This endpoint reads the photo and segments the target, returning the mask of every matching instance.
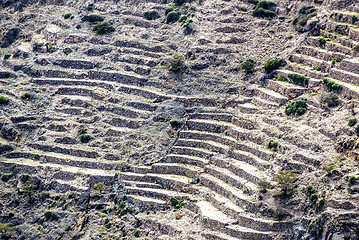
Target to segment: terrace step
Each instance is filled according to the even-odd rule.
[[[254,98],[255,100],[255,102],[259,103],[263,102],[264,103],[264,107],[266,107],[265,103],[266,102],[262,100],[266,100],[270,101],[269,105],[275,106],[279,106],[285,104],[287,101],[288,103],[288,98],[272,90],[265,88],[257,88],[256,91],[257,96],[260,98],[261,98],[262,101],[258,101],[257,102],[258,98]]]
[[[246,227],[244,227],[237,225],[231,225],[229,226],[225,226],[226,230],[225,230],[228,235],[241,238],[244,239],[248,239],[265,240],[269,240],[274,239],[274,235],[276,235],[272,232],[260,231],[250,229]]]
[[[260,98],[256,97],[253,97],[252,99],[252,103],[259,108],[264,110],[265,109],[275,109],[279,108],[281,104],[280,104],[276,102],[272,102],[265,99]]]
[[[200,178],[200,181],[203,186],[207,187],[212,190],[225,197],[232,201],[236,204],[243,207],[245,210],[250,212],[255,211],[254,208],[254,199],[246,195],[242,193],[244,192],[240,190],[209,174],[202,174]]]
[[[268,78],[267,83],[268,88],[285,96],[289,98],[290,99],[292,99],[304,94],[308,91],[308,88],[303,87],[292,84],[288,82],[276,81],[269,79]],[[286,70],[278,70],[277,72],[278,76],[285,76],[288,80],[288,74],[293,72],[291,72]]]
[[[359,42],[351,39],[347,36],[346,35],[336,34],[332,32],[332,30],[327,31],[325,30],[320,30],[320,35],[326,38],[328,38],[332,39],[336,42],[337,42],[342,45],[351,49],[355,47]]]
[[[179,199],[187,200],[191,199],[191,195],[190,194],[180,193],[173,191],[162,189],[156,189],[144,188],[125,186],[126,195],[133,195],[150,198],[154,198],[165,201],[169,201],[172,197]]]
[[[191,165],[184,164],[178,163],[157,163],[152,165],[152,172],[154,173],[183,175],[184,176],[194,179],[198,178],[203,171],[203,169],[202,168]]]
[[[220,121],[211,120],[203,119],[191,119],[186,122],[186,126],[188,130],[194,130],[210,132],[217,133],[221,133],[227,130],[233,126],[231,123]]]
[[[253,114],[260,113],[260,110],[256,107],[257,106],[251,103],[243,103],[245,104],[240,104],[237,106],[238,110],[242,113]]]
[[[190,114],[190,119],[197,119],[214,120],[226,122],[231,122],[233,116],[232,114],[220,113],[216,113],[212,112],[210,113],[198,113]]]
[[[348,57],[344,54],[336,52],[328,51],[320,48],[316,48],[311,46],[302,46],[299,51],[301,55],[306,55],[326,62],[330,62],[337,59],[340,60],[347,58]]]
[[[137,207],[138,207],[143,210],[166,210],[168,206],[168,203],[165,201],[154,198],[147,197],[134,195],[129,194],[127,195],[126,196],[128,200],[129,201],[135,203]]]
[[[211,240],[237,240],[240,238],[235,238],[224,233],[213,231],[204,231],[206,232],[202,233],[202,236],[206,238],[204,239]]]
[[[331,60],[335,60],[336,59],[332,59],[329,61],[322,60],[317,58],[305,55],[299,54],[294,54],[293,57],[293,61],[299,64],[302,64],[315,68],[319,67],[327,72],[330,70],[331,66]]]
[[[330,14],[330,18],[335,20],[336,21],[344,23],[351,24],[358,26],[359,26],[359,19],[358,12],[342,11],[334,11]],[[355,21],[353,18],[353,16],[355,16],[357,17]]]
[[[318,47],[332,52],[336,52],[349,56],[355,56],[357,55],[352,49],[342,45],[332,40],[333,41],[328,41],[324,44],[321,44],[318,37],[308,37],[307,41],[309,45],[316,47]]]
[[[359,74],[354,73],[339,69],[335,68],[332,68],[330,72],[330,76],[334,78],[335,79],[341,79],[341,80],[350,84],[359,85]]]
[[[345,71],[352,72],[354,74],[359,74],[359,59],[357,58],[353,58],[351,59],[343,59],[340,63],[336,65],[337,68]]]
[[[324,77],[328,77],[329,74],[321,71],[317,71],[314,69],[308,66],[303,65],[305,64],[290,63],[287,65],[287,69],[293,72],[296,72],[300,74],[311,78],[311,82],[310,80],[308,86],[309,88],[313,87],[313,84],[315,84],[316,84],[315,79],[323,79]],[[314,85],[315,86],[317,85]]]
[[[208,162],[207,158],[212,155],[213,155],[212,152],[208,151],[208,150],[189,147],[185,147],[175,146],[171,149],[173,153],[167,155],[166,158],[166,162],[171,163],[179,163],[192,165],[196,166],[201,167],[203,168]]]

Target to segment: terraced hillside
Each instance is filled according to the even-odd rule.
[[[275,10],[276,16],[270,19],[251,16],[254,4],[246,1],[152,2],[132,2],[97,1],[93,3],[78,1],[15,3],[4,1],[0,17],[6,25],[1,31],[2,39],[1,93],[9,102],[0,105],[1,114],[0,157],[2,176],[1,224],[11,223],[16,228],[1,232],[2,236],[17,239],[130,239],[137,237],[144,239],[357,239],[358,177],[357,161],[351,158],[350,151],[336,152],[343,139],[356,139],[357,130],[347,122],[358,114],[359,49],[359,10],[356,4],[344,4],[337,0],[338,7],[332,11],[333,1],[307,2],[276,1]],[[316,8],[315,27],[310,32],[300,33],[295,30],[292,21],[298,11],[309,4]],[[92,13],[114,27],[114,32],[102,36],[92,32],[95,24],[88,21]],[[308,106],[304,115],[286,115],[286,104],[302,98],[306,99]],[[286,58],[286,66],[267,74],[261,69],[267,59]],[[165,11],[179,12],[192,21],[170,23]],[[254,71],[242,71],[242,63],[249,58],[255,59]],[[338,97],[333,106],[327,104],[326,91]],[[47,209],[57,213],[57,218],[43,212]],[[145,11],[153,11],[154,17],[146,17]]]

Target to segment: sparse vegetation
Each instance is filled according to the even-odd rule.
[[[169,24],[174,23],[178,21],[180,16],[180,15],[181,14],[176,11],[173,11],[169,12],[166,16],[166,23]]]
[[[164,66],[171,71],[176,72],[180,71],[183,67],[184,61],[184,57],[182,55],[178,55],[176,54],[171,58],[167,60],[167,64]]]
[[[288,197],[293,195],[294,191],[295,183],[297,180],[297,178],[294,173],[290,171],[285,170],[279,172],[273,177],[273,181],[276,181],[280,190],[278,196],[282,196],[284,197],[288,196]]]
[[[9,99],[2,95],[0,95],[0,104],[7,104],[9,101]]]
[[[277,81],[285,82],[288,82],[288,79],[281,75],[281,77],[280,75],[277,79]]]
[[[80,137],[80,141],[83,143],[88,143],[89,142],[91,138],[90,138],[89,134],[81,134]]]
[[[255,65],[255,61],[253,59],[249,58],[245,60],[242,65],[242,69],[245,70],[245,71],[247,74],[252,73]]]
[[[355,118],[353,118],[348,121],[348,126],[352,127],[357,123],[357,119]]]
[[[30,99],[30,97],[31,97],[29,93],[26,92],[22,94],[21,97],[23,99]]]
[[[170,201],[172,206],[174,207],[174,211],[181,209],[185,204],[184,200],[177,200],[176,198],[172,197],[171,197]]]
[[[327,38],[320,37],[319,39],[318,37],[319,44],[322,45],[323,45],[327,42],[331,41],[331,39]]]
[[[353,47],[353,51],[358,52],[359,52],[359,44]]]
[[[144,18],[148,20],[154,20],[160,17],[157,11],[155,10],[150,10],[152,11],[148,11],[144,12]]]
[[[137,238],[140,237],[140,230],[136,229],[134,232],[133,236]]]
[[[5,182],[6,182],[11,178],[13,177],[13,173],[3,173],[1,176],[1,180]]]
[[[30,178],[31,177],[27,174],[22,174],[20,178],[20,180],[24,183],[26,183]]]
[[[68,19],[73,15],[70,13],[65,13],[64,15],[64,19]]]
[[[299,11],[297,15],[293,20],[293,24],[296,30],[300,32],[303,32],[311,30],[314,26],[314,24],[307,26],[308,20],[309,20],[317,15],[317,10],[313,7],[315,6],[303,6]]]
[[[277,151],[279,145],[278,142],[272,139],[270,140],[269,141],[267,145],[267,148],[272,151]]]
[[[253,11],[252,15],[257,17],[268,18],[272,18],[276,16],[275,9],[276,4],[274,2],[263,0],[264,1],[259,1],[256,5]]]
[[[57,220],[59,218],[57,214],[53,211],[47,210],[49,211],[45,211],[44,214],[45,218],[50,221]]]
[[[93,189],[99,190],[97,191],[101,192],[107,187],[104,183],[100,182],[96,184],[95,183],[93,187],[95,188]]]
[[[307,108],[307,100],[305,99],[297,99],[299,100],[295,100],[287,105],[285,109],[286,116],[287,115],[302,115],[306,112]]]
[[[13,224],[11,223],[4,223],[6,224],[1,224],[0,227],[0,237],[3,239],[10,239],[14,233],[15,232],[15,228],[10,226]]]
[[[100,22],[104,21],[104,17],[98,14],[90,14],[86,16],[83,19],[83,21],[92,22],[90,23]]]
[[[306,77],[299,74],[291,73],[287,75],[289,76],[288,77],[291,81],[292,82],[297,85],[305,87],[308,87],[309,78]]]
[[[285,65],[287,64],[286,61],[283,59],[274,59],[272,60],[268,60],[264,66],[264,68],[266,72],[266,73],[270,73],[275,70],[280,68],[281,67],[287,66]]]
[[[331,92],[326,92],[328,93],[322,93],[320,97],[320,101],[324,104],[325,104],[329,107],[334,107],[338,105],[340,103],[339,98],[335,93]]]
[[[93,31],[97,33],[96,34],[100,35],[109,34],[115,31],[115,29],[110,23],[106,22],[101,22],[97,23],[93,28]]]
[[[342,85],[338,84],[329,78],[325,77],[324,79],[323,77],[323,81],[329,92],[330,91],[338,92],[342,89]]]
[[[92,3],[88,3],[87,8],[88,11],[93,11],[94,7],[94,4]]]

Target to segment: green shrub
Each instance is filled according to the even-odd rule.
[[[315,68],[314,69],[314,70],[319,71],[321,71],[321,67],[319,66]]]
[[[359,44],[353,47],[353,51],[358,52],[359,52]]]
[[[99,35],[107,34],[111,33],[115,31],[115,29],[110,23],[106,22],[101,22],[97,23],[93,28],[93,31],[97,33]]]
[[[73,199],[75,196],[75,194],[71,192],[71,193],[68,194],[68,198],[71,199]]]
[[[221,108],[226,108],[226,104],[224,103],[222,103],[221,106]]]
[[[10,58],[11,56],[11,54],[5,54],[4,56],[4,60],[6,60]]]
[[[267,145],[267,148],[273,151],[277,151],[278,146],[279,146],[278,142],[272,139],[270,140],[269,141]]]
[[[177,120],[170,120],[170,125],[174,128],[178,128],[180,126],[180,122]]]
[[[169,13],[173,11],[174,11],[175,7],[173,6],[169,6],[171,7],[167,7],[165,10],[165,14],[167,17],[168,13]]]
[[[348,121],[348,126],[352,127],[353,126],[357,123],[357,119],[355,118],[353,118]]]
[[[277,81],[285,82],[288,82],[288,79],[281,75],[281,77],[280,75],[277,79]]]
[[[297,115],[302,115],[306,112],[307,108],[307,100],[305,99],[298,99],[300,100],[295,100],[287,105],[285,109],[286,116],[287,115],[292,115],[290,114]]]
[[[9,180],[9,179],[13,177],[13,173],[6,173],[8,174],[5,173],[1,175],[1,180],[5,182]]]
[[[328,174],[335,168],[335,165],[331,163],[329,164],[323,164],[322,166],[322,170],[326,171]]]
[[[283,67],[287,64],[285,60],[283,59],[275,59],[273,60],[268,60],[264,66],[264,68],[266,72],[267,73],[273,72],[272,71],[281,68],[279,67]]]
[[[88,11],[92,11],[94,8],[94,4],[92,3],[88,3],[87,8]]]
[[[274,2],[267,1],[263,0],[263,1],[258,2],[255,7],[252,14],[253,16],[265,18],[271,18],[276,16],[276,13],[273,11],[276,5]]]
[[[305,87],[308,87],[309,78],[306,77],[299,74],[291,73],[287,75],[289,76],[288,77],[294,84]]]
[[[64,15],[64,19],[67,19],[71,17],[73,15],[70,13],[65,13]]]
[[[153,10],[149,11],[144,12],[144,18],[148,20],[154,20],[160,17],[159,16],[159,15],[157,11]]]
[[[173,58],[167,60],[168,63],[164,66],[171,71],[176,72],[180,71],[183,67],[184,61],[184,57],[176,54],[176,55],[173,56]]]
[[[273,181],[276,181],[280,190],[279,196],[292,196],[294,192],[295,182],[297,181],[297,177],[295,176],[293,172],[285,170],[284,171],[280,171],[273,177]]]
[[[10,218],[14,217],[14,213],[13,212],[9,212],[8,215],[9,219]]]
[[[112,225],[112,224],[113,223],[110,222],[106,223],[105,227],[108,229],[110,229]]]
[[[183,23],[182,27],[183,25],[184,32],[186,35],[191,34],[194,32],[194,29],[191,23],[193,22],[193,19],[188,19]]]
[[[29,93],[26,92],[20,96],[22,97],[20,98],[25,99],[30,99],[30,97],[31,97]]]
[[[44,214],[44,215],[46,219],[51,221],[52,220],[57,220],[59,218],[57,214],[55,212],[48,210],[49,211],[45,211]]]
[[[168,13],[166,17],[166,23],[169,24],[177,22],[178,18],[179,20],[180,15],[179,13],[175,11],[172,11]]]
[[[104,17],[98,14],[90,14],[86,16],[83,19],[83,21],[92,22],[92,23],[96,22],[100,22],[104,21]]]
[[[307,188],[307,192],[309,196],[317,192],[316,191],[313,187],[314,186],[309,185]]]
[[[249,58],[245,60],[242,65],[242,69],[245,70],[246,73],[252,73],[255,65],[255,61],[253,59]]]
[[[185,15],[181,15],[178,21],[182,23],[183,23],[187,20],[187,16]]]
[[[327,105],[328,107],[332,107],[336,106],[340,103],[339,98],[335,93],[331,92],[326,92],[328,93],[322,93],[320,99],[322,103]]]
[[[136,229],[134,232],[133,236],[137,238],[140,237],[140,230]]]
[[[338,84],[332,80],[326,77],[322,79],[324,80],[323,81],[329,91],[334,91],[339,92],[343,87],[342,85]]]
[[[0,96],[0,104],[7,104],[9,101],[9,99],[1,95]]]
[[[172,197],[171,197],[170,201],[172,206],[174,207],[174,210],[177,210],[181,208],[185,205],[185,202],[182,200],[177,200],[176,198]]]
[[[35,160],[39,160],[40,159],[40,155],[38,154],[34,154],[33,157]]]
[[[276,221],[281,221],[286,217],[287,213],[287,212],[282,209],[278,209],[280,208],[276,209],[275,213],[275,217],[274,217]]]
[[[317,194],[316,193],[312,193],[314,194],[311,194],[309,198],[311,202],[316,202],[318,198]]]
[[[318,40],[320,45],[323,45],[327,42],[332,40],[328,38],[326,38],[320,37]]]
[[[354,177],[356,176],[352,176],[348,178],[350,179],[348,181],[349,185],[351,185],[355,184],[358,178]]]
[[[88,143],[90,140],[90,136],[87,134],[81,134],[80,137],[80,141],[83,143]]]
[[[20,178],[20,180],[24,183],[26,183],[30,178],[31,177],[27,174],[22,174]]]
[[[126,206],[126,204],[122,201],[119,203],[119,207],[122,209],[124,209]]]
[[[309,19],[310,19],[317,15],[317,10],[312,6],[303,6],[299,11],[297,15],[293,20],[293,25],[294,25],[296,30],[300,32],[304,32],[308,30],[309,30],[306,26]]]

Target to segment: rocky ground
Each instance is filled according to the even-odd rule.
[[[214,0],[184,1],[70,1],[0,0],[1,39],[0,94],[0,169],[1,176],[0,233],[3,239],[311,239],[358,239],[358,152],[356,120],[358,116],[359,78],[359,7],[356,1],[280,1],[270,2]],[[286,115],[287,104],[306,98],[305,114]],[[268,59],[286,59],[285,67],[266,72],[263,67]],[[254,11],[261,4],[263,8],[258,16]],[[96,27],[108,32],[104,34],[96,33]],[[244,63],[252,66],[246,70]]]

